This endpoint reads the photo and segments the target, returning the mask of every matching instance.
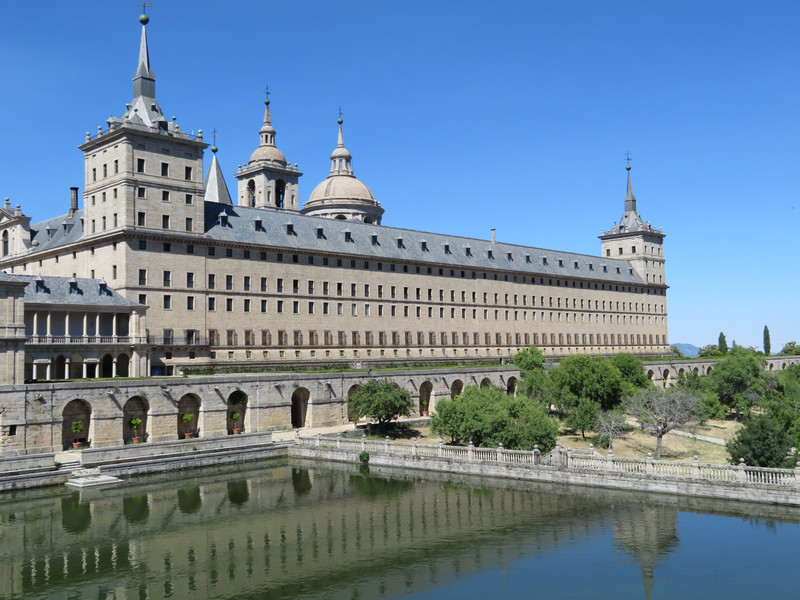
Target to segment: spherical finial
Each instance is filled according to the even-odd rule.
[[[218,149],[219,148],[215,145],[214,144],[211,148],[212,153],[217,153]]]
[[[143,13],[139,16],[139,20],[142,25],[145,25],[149,23],[149,17],[148,15]]]
[[[631,165],[629,164],[627,165],[626,166],[626,170],[629,171],[631,170]]]
[[[268,97],[266,100],[265,98],[265,105],[268,106],[270,105],[270,101]]]
[[[337,121],[339,125],[342,125],[343,121],[342,117],[341,119],[340,117]]]

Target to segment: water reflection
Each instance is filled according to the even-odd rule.
[[[374,468],[364,473],[355,465],[273,462],[130,480],[121,486],[75,492],[57,488],[0,495],[0,598],[81,597],[104,598],[144,597],[263,598],[375,598],[412,594],[434,597],[461,584],[467,586],[456,597],[494,597],[499,591],[523,594],[533,586],[541,592],[561,577],[585,597],[593,593],[570,580],[576,568],[598,589],[605,576],[628,585],[636,597],[654,597],[670,583],[660,576],[684,551],[678,510],[735,515],[725,523],[751,530],[768,531],[761,520],[754,526],[743,519],[768,518],[785,537],[785,523],[800,523],[798,510],[572,488],[434,474],[412,474]],[[560,589],[548,597],[568,597]],[[615,587],[614,597],[626,596]],[[519,581],[519,591],[508,588]]]

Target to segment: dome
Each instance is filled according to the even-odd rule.
[[[343,175],[328,176],[328,178],[316,186],[310,195],[307,203],[311,203],[328,200],[362,200],[374,203],[375,200],[369,188],[363,183],[354,177]]]
[[[257,148],[252,154],[249,160],[250,163],[261,161],[279,162],[285,167],[286,161],[284,154],[275,146],[263,145]]]

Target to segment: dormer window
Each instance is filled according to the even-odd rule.
[[[603,272],[606,273],[607,273],[607,266],[605,265],[603,265]]]
[[[511,252],[508,252],[507,255],[507,260],[509,261],[513,261],[513,256]]]
[[[53,235],[55,230],[49,226],[46,229],[47,238],[48,240],[52,239]]]
[[[294,229],[292,223],[288,223],[287,225],[286,223],[286,231],[287,235],[291,236],[295,235]]]
[[[574,267],[575,269],[579,269],[579,265],[578,261],[575,261],[574,263]]]
[[[593,265],[594,264],[590,263],[588,265],[589,270],[592,271],[593,271]]]
[[[531,256],[528,254],[526,254],[525,257],[525,262],[530,264],[531,262]]]
[[[493,254],[493,250],[489,250],[488,249],[487,254],[488,259],[492,259],[494,258]]]
[[[429,251],[428,250],[427,243],[426,241],[422,241],[420,242],[421,250],[425,252]]]
[[[472,257],[471,247],[467,246],[466,248],[465,246],[465,253],[467,257]]]
[[[616,273],[619,274],[620,274],[620,267],[616,267]]]
[[[79,293],[77,281],[74,277],[68,281],[69,287],[69,295],[76,295]]]
[[[41,276],[37,276],[34,281],[35,281],[35,293],[39,294],[41,293],[45,293],[45,289],[44,282],[43,278]]]
[[[397,248],[400,249],[404,249],[405,247],[403,242],[403,238],[397,238]]]
[[[224,213],[219,215],[219,225],[222,227],[227,227],[228,225],[228,216]]]
[[[345,236],[345,242],[353,242],[351,231],[346,231],[344,232]]]
[[[254,222],[254,227],[257,232],[263,231],[263,227],[262,220],[260,219],[255,219]]]
[[[548,261],[547,257],[543,257],[542,259],[542,263],[544,266],[548,265]]]
[[[558,265],[559,267],[563,267],[563,261],[562,259],[558,259]]]
[[[323,239],[325,238],[324,233],[324,229],[321,227],[320,227],[316,229],[316,235],[317,239]]]
[[[377,235],[372,235],[371,237],[371,241],[373,246],[379,246],[378,237]]]
[[[449,244],[444,244],[444,252],[446,255],[450,255],[451,253]]]

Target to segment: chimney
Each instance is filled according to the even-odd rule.
[[[492,244],[496,243],[496,230],[495,228],[491,228],[491,240]]]
[[[71,218],[78,209],[78,187],[70,187],[71,193],[71,202],[70,209],[68,215]]]

